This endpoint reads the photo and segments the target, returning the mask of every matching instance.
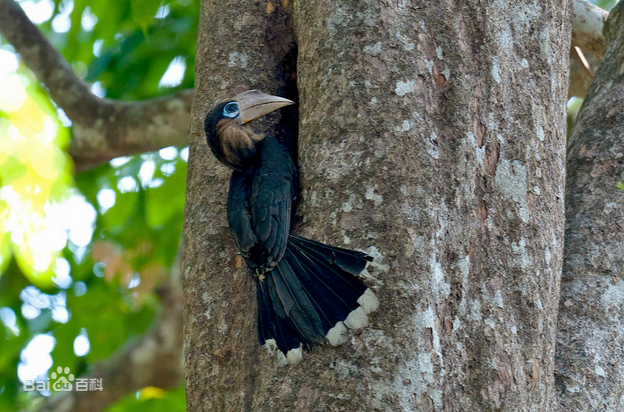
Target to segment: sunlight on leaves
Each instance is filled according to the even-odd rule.
[[[140,390],[138,398],[143,400],[155,398],[163,398],[166,392],[163,389],[154,387],[153,386],[149,386]]]
[[[56,262],[67,241],[66,235],[61,231],[55,229],[46,213],[52,205],[60,203],[67,195],[71,180],[72,164],[63,150],[68,144],[70,137],[68,129],[64,128],[58,120],[55,109],[49,99],[34,80],[26,73],[0,72],[0,233],[5,234],[0,241],[0,271],[4,271],[13,254],[21,269],[31,282],[40,287],[51,287]]]

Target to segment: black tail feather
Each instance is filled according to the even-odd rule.
[[[323,258],[328,263],[332,263],[337,265],[343,270],[355,275],[359,275],[365,268],[368,262],[373,261],[372,257],[362,252],[355,251],[331,246],[309,239],[300,237],[291,234],[289,238],[290,243],[300,248]]]
[[[291,319],[296,327],[309,343],[323,343],[325,333],[324,333],[319,316],[311,302],[296,274],[289,265],[287,260],[282,260],[271,273],[275,282],[278,294],[283,303],[287,301],[288,307],[286,311],[286,316]]]
[[[363,293],[366,287],[360,279],[351,274],[351,272],[345,271],[339,264],[327,260],[328,256],[315,252],[315,250],[310,248],[303,249],[293,244],[293,251],[301,263],[308,268],[308,273],[314,277],[330,285],[332,290],[340,296],[348,296],[354,293]],[[347,292],[350,288],[351,292]]]
[[[297,363],[301,358],[301,348],[308,349],[311,344],[330,342],[334,344],[343,343],[336,336],[346,330],[343,321],[357,318],[357,322],[346,323],[361,328],[367,321],[366,314],[376,309],[378,300],[356,276],[365,269],[366,265],[373,258],[363,253],[329,246],[307,239],[290,235],[288,246],[283,258],[278,265],[258,279],[258,323],[260,344],[272,344],[273,340],[276,346],[285,356],[288,363]]]
[[[300,278],[314,296],[318,296],[319,300],[324,303],[323,307],[336,313],[330,316],[330,321],[334,323],[345,319],[349,312],[357,308],[357,300],[366,288],[358,279],[347,273],[352,279],[344,279],[344,272],[336,271],[320,262],[312,255],[306,254],[301,251],[294,248],[293,253],[299,265],[300,271]],[[352,284],[358,282],[362,287]]]
[[[284,353],[293,348],[299,347],[299,342],[302,342],[303,337],[294,326],[291,320],[285,316],[285,311],[275,289],[275,285],[272,278],[267,278],[262,281],[257,282],[258,295],[262,298],[259,301],[259,339],[261,346],[273,339],[277,347]]]
[[[297,257],[300,254],[295,250],[289,251],[285,256],[295,273],[300,273],[299,279],[311,301],[320,315],[323,331],[329,330],[339,321],[345,318],[350,311],[351,305],[343,301],[340,294],[335,291],[321,279],[314,275],[314,270],[304,263],[305,258]]]

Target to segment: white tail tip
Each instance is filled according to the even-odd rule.
[[[303,358],[303,350],[301,346],[298,348],[290,350],[285,354],[278,348],[275,339],[268,339],[263,346],[270,354],[276,356],[277,365],[280,367],[290,365],[294,366],[300,363]]]
[[[356,309],[350,312],[345,320],[341,322],[337,322],[336,325],[327,332],[326,338],[332,346],[337,346],[345,343],[348,339],[348,332],[347,328],[357,330],[363,328],[369,323],[367,315],[372,312],[378,309],[379,305],[379,301],[375,294],[371,290],[367,288],[363,294],[359,297],[357,301],[360,306]]]
[[[357,301],[360,305],[366,314],[369,314],[379,308],[379,301],[375,294],[371,290],[367,288]]]
[[[326,337],[329,343],[333,346],[338,346],[344,343],[348,340],[347,328],[344,323],[341,321],[336,323],[336,325],[327,332]]]
[[[349,329],[353,329],[357,330],[362,328],[368,324],[368,318],[366,313],[361,306],[351,312],[347,317],[344,322]]]
[[[289,350],[286,355],[287,363],[292,366],[295,366],[300,363],[303,358],[303,352],[302,347],[298,347],[300,348]]]

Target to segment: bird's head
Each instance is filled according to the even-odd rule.
[[[204,122],[204,128],[208,144],[216,158],[226,165],[236,170],[243,169],[256,155],[256,146],[264,137],[253,132],[248,123],[284,106],[294,104],[292,100],[266,94],[256,90],[251,90],[239,94],[219,104],[211,111],[207,115]]]

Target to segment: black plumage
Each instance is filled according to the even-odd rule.
[[[310,345],[328,342],[336,346],[346,340],[347,328],[357,329],[367,324],[367,314],[376,309],[378,304],[376,297],[357,277],[372,259],[364,253],[330,246],[291,234],[293,202],[299,191],[298,170],[286,148],[275,138],[255,134],[247,123],[293,102],[256,91],[248,91],[220,104],[206,116],[204,126],[208,143],[216,158],[234,170],[231,177],[227,211],[228,222],[240,253],[256,278],[258,306],[258,331],[260,344],[275,347],[282,353],[281,361],[295,364],[301,359],[302,349],[308,349]]]

